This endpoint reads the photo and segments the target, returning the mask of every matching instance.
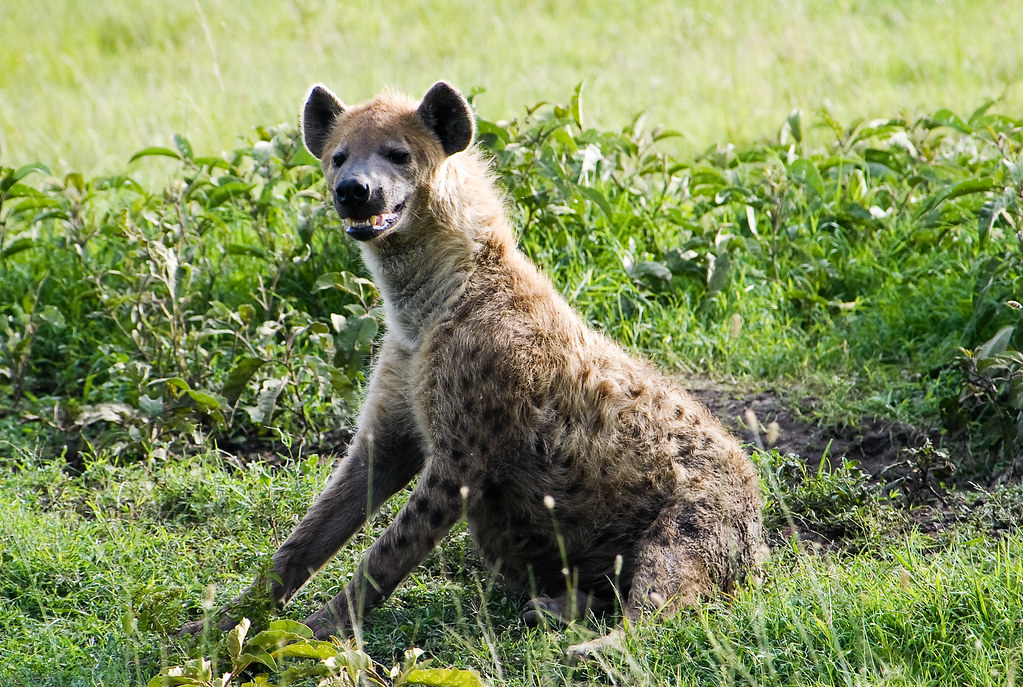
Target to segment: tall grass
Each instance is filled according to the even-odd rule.
[[[991,98],[1003,98],[1003,112],[1021,111],[1023,100],[1018,66],[1023,62],[1023,28],[998,0],[915,0],[893,3],[877,0],[755,2],[647,0],[627,4],[605,0],[567,3],[343,2],[322,0],[155,3],[115,0],[96,5],[55,0],[11,0],[5,3],[0,42],[0,161],[11,167],[41,160],[59,170],[90,174],[120,171],[132,152],[151,145],[169,145],[172,133],[185,133],[201,151],[232,150],[239,136],[258,124],[295,123],[298,106],[311,82],[326,82],[353,103],[371,96],[386,84],[420,94],[435,80],[445,77],[466,90],[479,85],[488,91],[476,101],[482,116],[493,121],[520,115],[524,104],[559,100],[580,81],[586,81],[589,113],[598,127],[620,129],[639,112],[682,133],[676,149],[688,153],[727,141],[750,141],[771,136],[791,109],[827,109],[841,121],[937,110],[969,111]]]

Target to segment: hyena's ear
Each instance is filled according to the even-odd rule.
[[[445,153],[451,155],[466,149],[472,141],[475,129],[474,119],[469,103],[456,89],[444,82],[438,82],[429,89],[417,110],[417,114],[424,123],[439,139]]]
[[[303,111],[302,122],[303,139],[307,148],[316,158],[321,159],[335,122],[338,117],[344,113],[345,107],[338,97],[323,85],[314,85],[308,97]]]

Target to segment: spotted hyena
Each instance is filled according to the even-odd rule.
[[[419,103],[389,91],[364,104],[348,108],[324,86],[314,86],[304,107],[303,133],[306,146],[320,160],[335,208],[349,237],[357,243],[383,298],[387,327],[351,445],[328,485],[272,559],[272,572],[246,592],[248,597],[268,589],[273,602],[283,606],[391,496],[419,475],[408,501],[364,556],[353,578],[339,595],[304,621],[320,637],[347,630],[383,601],[463,516],[483,556],[509,584],[533,595],[522,616],[533,623],[544,613],[569,618],[586,608],[604,609],[619,593],[626,618],[636,620],[647,607],[673,613],[716,589],[729,591],[756,566],[762,547],[761,504],[755,470],[738,442],[684,389],[585,324],[554,287],[520,251],[485,160],[472,146],[475,126],[470,106],[459,92],[444,82],[434,85]],[[233,625],[229,606],[220,618],[220,627]]]

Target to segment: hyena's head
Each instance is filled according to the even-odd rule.
[[[349,235],[358,241],[370,241],[398,230],[406,218],[420,214],[433,173],[446,158],[468,148],[474,135],[474,121],[470,106],[462,95],[447,83],[439,82],[430,88],[420,103],[388,92],[361,106],[347,107],[330,91],[320,84],[313,88],[305,104],[302,121],[303,137],[308,150],[320,160],[337,211]]]

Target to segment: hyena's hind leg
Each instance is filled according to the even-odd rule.
[[[709,595],[717,589],[730,592],[756,562],[760,553],[760,518],[750,523],[731,518],[718,497],[697,492],[681,496],[664,509],[646,532],[639,545],[635,571],[624,610],[625,619],[633,623],[639,620],[645,612],[653,611],[664,616],[673,616],[683,608],[695,606],[701,598]],[[568,652],[572,658],[587,658],[606,649],[619,647],[623,638],[623,632],[619,629],[604,637],[569,647]]]
[[[638,620],[644,610],[657,609],[661,614],[674,615],[682,608],[695,605],[700,598],[716,590],[730,592],[760,565],[763,555],[762,532],[759,499],[753,489],[749,496],[693,491],[680,495],[664,509],[645,534],[639,548],[636,568],[623,614],[631,621]]]

